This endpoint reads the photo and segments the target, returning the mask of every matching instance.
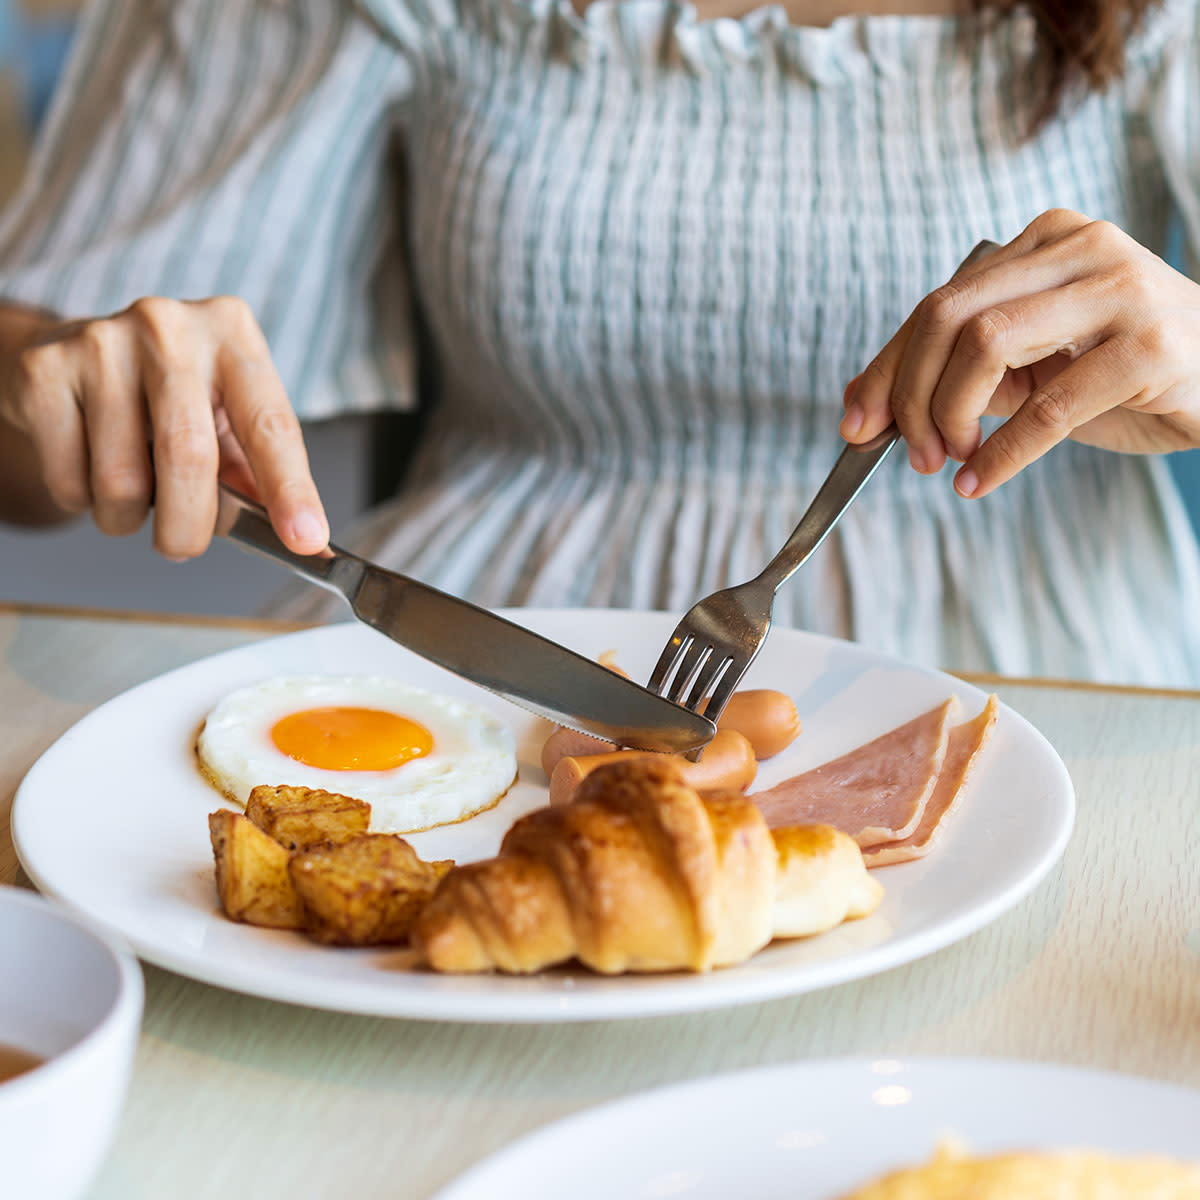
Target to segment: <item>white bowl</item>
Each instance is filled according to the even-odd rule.
[[[11,886],[0,886],[0,1043],[43,1058],[41,1064],[0,1084],[0,1193],[39,1200],[75,1200],[88,1189],[108,1153],[125,1102],[141,1022],[144,988],[137,960],[117,942],[34,892]]]

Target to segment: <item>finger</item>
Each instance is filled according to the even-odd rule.
[[[1135,389],[1131,369],[1138,352],[1119,338],[1110,338],[1034,390],[1013,416],[993,432],[957,473],[954,486],[961,496],[982,497],[1018,473],[1087,422],[1130,401],[1143,390],[1144,376],[1135,376],[1142,381]]]
[[[841,423],[839,432],[844,439],[851,442],[857,441],[865,418],[865,414],[861,406],[854,403],[855,393],[862,375],[861,373],[850,380],[844,389],[843,398],[844,415]]]
[[[89,468],[93,519],[102,532],[117,536],[129,535],[142,526],[150,507],[155,485],[148,444],[149,430],[135,352],[126,332],[107,320],[90,327],[82,336],[87,359],[84,369],[84,417],[90,456]]]
[[[16,363],[11,403],[5,407],[14,426],[31,438],[38,455],[40,473],[52,501],[63,513],[85,512],[91,504],[88,445],[84,420],[78,401],[79,382],[73,358],[59,342],[29,348],[21,354]]]
[[[845,440],[852,443],[863,443],[881,434],[893,421],[890,399],[896,369],[901,359],[914,322],[914,315],[910,315],[897,332],[867,366],[847,387],[843,400],[845,412],[838,431]]]
[[[144,391],[150,427],[154,481],[154,546],[165,556],[178,561],[200,555],[209,546],[216,521],[219,456],[212,406],[213,377],[212,342],[205,324],[197,321],[190,305],[161,297],[147,297],[135,302],[117,318],[125,327],[135,351],[137,370]]]
[[[951,456],[964,461],[974,453],[981,441],[980,418],[988,411],[1010,372],[1061,355],[1068,361],[1090,351],[1108,335],[1117,314],[1111,301],[1087,280],[986,308],[966,321],[933,393],[929,409],[932,420]]]
[[[1094,219],[1076,211],[1060,208],[1054,208],[1043,212],[1036,217],[1013,239],[996,256],[997,261],[1003,261],[1007,258],[1018,257],[1040,246],[1056,242],[1089,226],[1097,224]]]
[[[914,310],[864,372],[850,382],[843,397],[845,412],[840,429],[842,436],[849,442],[864,442],[880,434],[894,419],[892,399],[893,386],[919,316],[919,310]],[[982,259],[1009,252],[1009,248],[984,241],[977,244],[956,270],[953,279],[965,278],[982,269]],[[921,470],[925,464],[915,459],[910,447],[910,461]],[[940,467],[944,454],[935,460]],[[859,386],[865,380],[867,386]]]
[[[980,242],[955,273],[955,278],[970,276],[982,269],[1015,260],[1042,246],[1051,244],[1096,223],[1092,218],[1074,211],[1060,208],[1048,210],[1035,217],[1018,235],[1002,245],[990,242]]]
[[[931,472],[941,468],[947,454],[963,461],[977,444],[977,433],[968,423],[947,430],[935,421],[932,410],[934,395],[956,349],[967,355],[972,349],[983,361],[994,361],[994,351],[984,343],[988,335],[1006,333],[1007,304],[1067,285],[1079,279],[1087,268],[1075,255],[1062,253],[1060,243],[1045,243],[1023,254],[1014,255],[1011,248],[1003,248],[934,292],[918,305],[912,330],[896,372],[889,403],[896,423],[909,445],[914,466]],[[988,390],[989,395],[998,383],[997,379]]]
[[[1046,247],[1094,223],[1082,215],[1065,210],[1050,210],[1029,224],[1017,238],[1002,246],[980,242],[960,265],[948,283],[923,300],[858,379],[858,384],[848,402],[840,431],[848,441],[862,442],[876,436],[894,419],[909,445],[909,458],[916,470],[936,471],[944,464],[947,449],[928,413],[929,400],[956,340],[957,324],[970,313],[971,297],[978,295],[977,304],[995,303],[1028,290],[1029,279],[1022,280],[1021,261],[1034,250]],[[999,290],[984,291],[977,282],[986,272],[993,289],[1000,278]],[[994,272],[1013,263],[1016,269],[1000,277]]]
[[[217,434],[220,457],[220,479],[243,495],[255,500],[260,500],[252,469],[243,449],[234,433],[223,404],[218,401],[214,410],[214,421]]]
[[[154,547],[168,558],[180,560],[198,556],[207,549],[216,521],[219,454],[211,413],[211,386],[200,372],[173,371],[148,389],[155,479]]]
[[[216,519],[219,454],[212,410],[212,378],[210,353],[179,303],[154,299],[135,305],[139,370],[145,392],[150,425],[155,486],[154,545],[167,558],[182,560],[200,555],[208,547]]]
[[[245,454],[260,498],[279,536],[293,552],[312,555],[326,548],[329,538],[329,524],[310,469],[299,422],[267,353],[246,355],[231,347],[224,347],[219,357],[218,388],[233,431]]]

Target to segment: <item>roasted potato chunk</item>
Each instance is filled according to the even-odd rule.
[[[230,919],[255,925],[287,929],[302,929],[305,923],[304,911],[288,873],[289,852],[242,814],[228,810],[219,810],[209,814],[208,820],[215,863],[216,886],[222,910]]]
[[[300,850],[328,842],[342,842],[368,832],[370,805],[361,800],[328,791],[298,786],[276,786],[260,785],[252,789],[246,807],[246,816],[287,850]]]
[[[393,834],[367,834],[336,845],[319,846],[292,855],[288,868],[292,883],[305,909],[308,933],[316,940],[330,944],[354,946],[406,942],[413,924],[452,861],[426,862],[420,859],[407,841]]]

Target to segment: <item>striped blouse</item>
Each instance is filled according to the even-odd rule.
[[[89,9],[25,186],[0,226],[0,294],[78,315],[115,311],[141,295],[239,294],[253,306],[301,417],[415,406],[418,341],[438,387],[417,456],[400,493],[339,537],[368,555],[484,605],[573,605],[681,609],[715,586],[753,576],[786,538],[837,455],[842,388],[980,237],[1006,241],[1042,210],[1061,205],[1116,222],[1147,246],[1162,247],[1173,214],[1200,248],[1200,2],[1165,0],[1133,39],[1124,79],[1027,139],[1032,18],[1022,10],[966,44],[954,16],[852,16],[822,28],[790,26],[779,7],[707,22],[677,0],[598,0],[581,16],[564,0],[102,0]],[[1114,455],[1068,444],[979,502],[956,498],[949,472],[922,478],[893,454],[816,556],[779,594],[777,620],[941,667],[1200,686],[1200,558],[1163,460]],[[305,613],[312,590],[293,598],[287,611]]]

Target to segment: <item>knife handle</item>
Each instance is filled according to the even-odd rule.
[[[221,482],[218,489],[218,513],[214,532],[239,546],[286,565],[295,572],[342,595],[346,599],[352,601],[363,575],[363,561],[331,544],[317,555],[299,555],[289,549],[276,534],[264,509],[258,504]]]

